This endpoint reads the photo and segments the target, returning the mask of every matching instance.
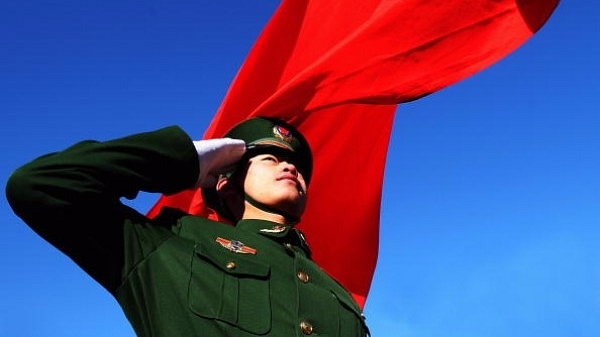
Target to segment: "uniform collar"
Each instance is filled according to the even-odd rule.
[[[240,229],[252,232],[261,234],[272,237],[277,237],[281,238],[286,236],[292,228],[292,226],[280,224],[272,221],[255,219],[242,219],[237,222],[236,227]]]
[[[303,234],[297,229],[290,225],[286,225],[266,220],[252,219],[242,219],[237,222],[236,227],[242,230],[260,234],[267,237],[284,244],[290,244],[299,248],[310,258],[311,253],[308,244],[305,239]]]

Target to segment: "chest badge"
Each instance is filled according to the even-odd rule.
[[[239,241],[235,240],[230,240],[219,237],[218,237],[214,240],[218,243],[223,247],[235,253],[247,254],[251,254],[255,255],[257,251],[256,249],[250,247]]]

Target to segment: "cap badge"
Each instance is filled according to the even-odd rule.
[[[273,129],[273,134],[274,132],[275,137],[279,138],[289,143],[293,140],[293,136],[291,132],[287,129],[284,127],[280,125],[276,125]]]
[[[215,241],[218,243],[223,247],[235,253],[250,254],[256,254],[257,250],[248,246],[241,242],[236,240],[230,240],[219,237],[217,237]]]

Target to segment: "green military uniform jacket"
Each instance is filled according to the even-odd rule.
[[[63,151],[41,157],[15,171],[7,183],[7,197],[14,211],[35,231],[71,258],[116,298],[139,336],[277,336],[366,336],[367,330],[360,309],[344,289],[310,260],[309,252],[301,234],[292,228],[261,220],[242,220],[233,226],[185,214],[168,208],[153,220],[120,203],[120,197],[133,198],[141,191],[171,194],[193,186],[198,176],[198,158],[190,138],[179,127],[170,127],[105,142],[87,141],[79,143]]]

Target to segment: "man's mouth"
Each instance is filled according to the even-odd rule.
[[[276,180],[280,181],[284,180],[288,180],[293,182],[300,193],[303,194],[305,193],[300,182],[296,176],[292,174],[286,174],[288,173],[278,176]]]

